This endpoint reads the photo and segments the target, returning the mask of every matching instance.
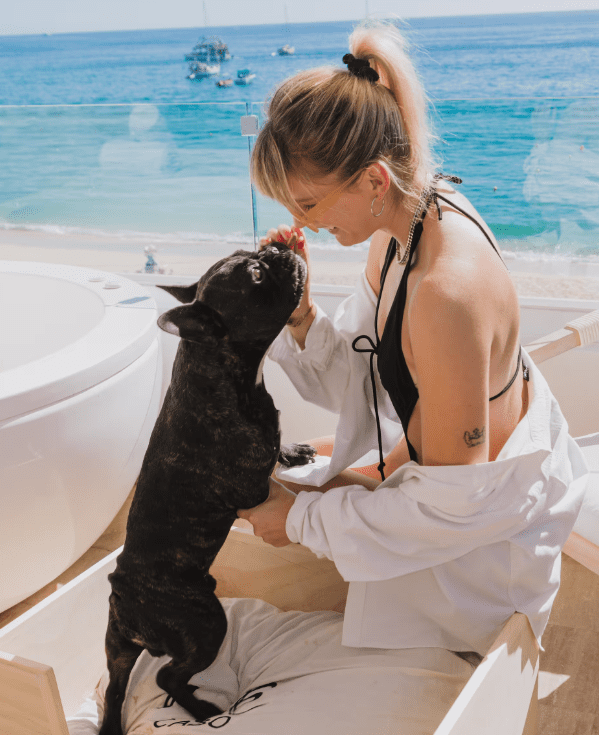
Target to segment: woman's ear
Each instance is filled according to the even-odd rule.
[[[384,197],[389,189],[390,185],[390,176],[388,171],[384,165],[378,162],[371,165],[367,170],[368,182],[373,194]]]

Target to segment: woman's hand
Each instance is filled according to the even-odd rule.
[[[276,228],[271,228],[264,237],[260,239],[260,248],[280,244],[293,249],[295,253],[305,261],[308,270],[301,301],[289,320],[288,325],[292,330],[292,334],[302,349],[303,347],[306,333],[311,323],[314,309],[310,294],[310,262],[308,249],[304,234],[301,229],[283,224]],[[307,320],[309,324],[303,324]]]
[[[286,522],[289,511],[295,500],[295,494],[288,490],[282,485],[271,477],[269,478],[270,492],[267,500],[254,508],[238,511],[238,516],[250,522],[254,528],[254,534],[260,537],[267,543],[276,547],[286,546],[291,543],[286,533]]]

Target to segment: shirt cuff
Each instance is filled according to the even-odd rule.
[[[295,361],[303,367],[310,366],[319,370],[328,370],[334,351],[334,340],[330,339],[329,335],[332,325],[326,313],[320,306],[316,303],[316,315],[307,333],[304,350],[300,349],[289,329],[284,328],[273,343],[268,353],[269,357],[276,362]]]
[[[322,493],[315,491],[311,492],[305,491],[300,491],[297,496],[288,514],[286,522],[286,532],[288,537],[292,543],[302,543],[304,522],[307,510],[312,504],[320,500]]]

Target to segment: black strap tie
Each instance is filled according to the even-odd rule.
[[[442,173],[438,173],[434,175],[434,181],[436,182],[442,179],[455,184],[462,184],[462,179],[456,176],[450,175],[446,175]],[[436,206],[439,220],[442,220],[442,211],[438,200],[439,198],[444,199],[437,194],[436,189],[432,189],[432,190],[429,196],[432,200]],[[425,201],[425,212],[427,208],[428,210],[429,201]]]
[[[366,335],[360,335],[353,340],[352,344],[352,348],[355,352],[364,353],[370,353],[370,373],[376,422],[380,464],[377,467],[383,481],[385,480],[384,469],[385,465],[382,448],[382,437],[378,407],[376,384],[374,373],[374,357],[378,351],[376,346],[370,336]],[[369,343],[370,347],[361,348],[357,347],[357,343],[363,338]]]
[[[369,64],[368,60],[356,58],[350,53],[344,55],[342,60],[347,66],[350,73],[356,77],[368,79],[373,84],[379,81],[379,74]]]

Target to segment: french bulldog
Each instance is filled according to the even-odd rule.
[[[162,329],[180,337],[170,384],[147,448],[128,518],[124,548],[109,579],[112,587],[106,645],[109,679],[101,735],[121,735],[121,709],[130,672],[143,648],[153,656],[172,657],[158,672],[157,684],[200,723],[221,712],[218,707],[193,695],[196,688],[187,683],[194,674],[207,668],[215,660],[228,628],[225,613],[215,593],[216,581],[208,572],[237,515],[237,510],[257,506],[269,497],[269,478],[278,461],[288,466],[310,463],[316,451],[308,445],[281,446],[278,412],[263,383],[262,368],[266,352],[300,302],[307,271],[304,261],[287,248],[270,246],[254,253],[239,250],[215,264],[192,287],[162,286],[183,304],[164,313],[157,322]]]

